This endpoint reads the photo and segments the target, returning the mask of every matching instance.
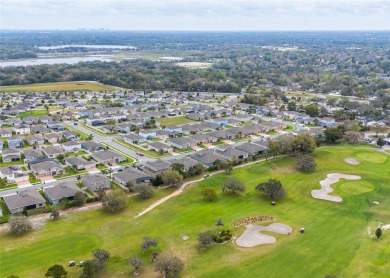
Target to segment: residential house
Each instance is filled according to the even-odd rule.
[[[212,120],[212,123],[218,125],[222,127],[226,126],[228,123],[228,119],[220,118],[216,118]]]
[[[27,173],[23,172],[21,167],[19,166],[6,166],[0,168],[0,177],[1,179],[6,178],[8,182],[12,183],[16,183],[29,180],[29,176]]]
[[[66,142],[65,142],[61,145],[63,150],[66,152],[76,152],[81,150],[81,143],[76,141],[68,141]]]
[[[165,139],[169,138],[169,133],[167,131],[160,129],[158,130],[156,130],[156,137],[161,139]]]
[[[4,146],[4,141],[2,140],[0,140],[0,150],[2,150]]]
[[[118,163],[122,162],[126,160],[126,157],[123,155],[111,150],[104,150],[106,151],[101,151],[93,153],[92,158],[96,160],[99,163],[105,164],[108,163]]]
[[[30,134],[30,126],[26,125],[23,125],[23,124],[19,126],[14,128],[14,131],[16,135],[21,135]]]
[[[27,162],[31,162],[40,159],[42,159],[44,156],[41,150],[42,149],[27,149],[25,150],[24,151],[24,155],[25,159]]]
[[[42,149],[44,154],[49,158],[54,158],[60,155],[64,155],[65,154],[63,150],[60,147],[56,146],[48,146]]]
[[[258,144],[247,142],[235,147],[238,150],[240,150],[247,153],[252,156],[262,154],[266,152],[267,152],[267,148]]]
[[[146,140],[142,137],[138,135],[133,133],[129,133],[128,135],[123,136],[123,140],[127,143],[132,144],[139,144],[141,142],[145,142]]]
[[[223,157],[217,154],[212,150],[208,149],[210,150],[203,150],[196,152],[193,154],[192,154],[191,158],[205,165],[210,167],[215,165],[217,161],[219,161],[223,162],[227,160]]]
[[[107,148],[103,145],[92,140],[88,140],[88,141],[81,142],[81,148],[86,150],[90,152],[101,151],[106,149]]]
[[[167,140],[167,143],[172,146],[179,149],[185,149],[193,147],[197,145],[197,142],[194,140],[188,137],[178,137],[174,138],[171,138]]]
[[[44,137],[40,134],[34,134],[32,135],[28,135],[26,138],[27,143],[31,146],[40,146],[44,144]]]
[[[16,136],[17,137],[12,137],[7,139],[8,147],[9,148],[14,148],[23,147],[24,145],[24,139],[22,137]]]
[[[159,151],[166,152],[171,152],[173,151],[173,147],[164,143],[160,142],[149,142],[148,145],[150,148],[151,149],[157,152],[161,152]]]
[[[1,129],[0,130],[0,137],[3,138],[8,138],[12,137],[13,134],[12,129],[8,128],[3,128]]]
[[[36,190],[32,189],[28,189],[24,190],[21,190],[14,194],[3,196],[3,200],[11,214],[14,214],[21,213],[25,210],[29,210],[37,208],[40,208],[45,206],[45,200]]]
[[[175,158],[167,160],[167,162],[171,163],[171,165],[174,164],[181,164],[184,166],[183,171],[187,172],[190,168],[195,167],[199,162],[195,160],[188,157],[184,157],[180,158]]]
[[[67,130],[63,132],[62,135],[66,140],[72,140],[70,141],[79,140],[80,138],[80,137],[78,133],[74,131]]]
[[[62,135],[58,133],[46,133],[48,134],[44,134],[44,139],[48,141],[49,143],[53,144],[58,143],[58,142],[62,137]]]
[[[215,150],[214,150],[216,154],[223,157],[227,160],[231,161],[240,160],[244,159],[248,157],[248,153],[244,151],[237,149],[227,145],[216,148]]]
[[[30,168],[34,174],[38,177],[45,176],[51,176],[61,174],[64,172],[63,167],[57,162],[53,160],[46,160],[42,161],[38,160],[37,162],[30,162],[29,164]]]
[[[170,137],[175,136],[182,133],[182,127],[180,126],[167,126],[166,128],[165,126],[165,131],[168,132]]]
[[[235,136],[235,134],[231,133],[227,130],[215,130],[217,131],[212,131],[207,133],[207,135],[211,136],[217,139],[225,140],[229,140],[234,138]]]
[[[114,180],[123,185],[126,186],[129,182],[134,184],[143,183],[149,183],[153,178],[152,176],[145,173],[137,169],[132,167],[129,167],[118,173],[113,174],[113,180]]]
[[[80,118],[84,118],[93,116],[92,115],[92,112],[88,110],[80,110],[82,111],[78,111],[77,114]]]
[[[90,191],[95,192],[101,189],[105,190],[110,189],[111,185],[111,183],[109,179],[105,176],[101,174],[87,174],[83,176],[81,181],[82,181],[83,186],[87,187]]]
[[[32,133],[37,134],[49,133],[50,131],[50,130],[45,124],[41,124],[39,125],[35,125],[31,127],[31,129]]]
[[[153,162],[151,161],[146,162],[145,167],[144,165],[143,171],[148,174],[153,176],[160,175],[169,170],[170,170],[170,166],[171,164],[169,162],[161,160],[157,160]]]
[[[27,117],[23,117],[22,120],[24,123],[30,125],[35,124],[39,122],[39,119],[37,117],[31,116],[25,116]]]
[[[139,136],[145,139],[145,140],[149,140],[155,138],[157,135],[155,130],[140,130],[139,132]]]
[[[207,134],[195,134],[190,136],[190,138],[194,140],[197,144],[204,144],[213,143],[217,142],[218,139],[214,137]]]
[[[268,129],[268,131],[280,131],[286,128],[286,124],[282,123],[283,122],[269,121],[264,121],[260,123],[259,124],[259,125],[264,127]]]
[[[64,159],[66,166],[73,168],[75,167],[78,170],[88,169],[96,167],[96,162],[93,160],[88,161],[82,157],[68,157]]]
[[[21,159],[21,155],[19,150],[17,149],[11,148],[2,151],[2,162],[9,162],[20,161]]]
[[[75,194],[83,191],[73,182],[68,181],[70,182],[63,182],[54,186],[44,188],[43,191],[48,200],[49,200],[50,204],[54,205],[58,205],[59,203],[62,199],[73,200]]]
[[[335,119],[333,118],[325,117],[323,118],[318,118],[318,122],[321,127],[325,128],[334,126],[336,123]]]
[[[59,122],[57,122],[51,121],[53,122],[48,122],[47,125],[48,128],[53,131],[62,131],[64,130],[64,126],[63,123]]]

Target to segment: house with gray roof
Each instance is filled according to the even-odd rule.
[[[113,180],[114,180],[121,184],[125,186],[130,182],[134,184],[141,183],[149,183],[153,178],[152,176],[135,168],[131,167],[129,167],[121,171],[114,174],[113,175]]]
[[[81,148],[90,152],[92,152],[101,151],[106,149],[105,146],[93,140],[89,140],[87,141],[81,142]]]
[[[69,167],[74,168],[72,167],[76,167],[77,170],[88,169],[96,167],[96,162],[93,160],[88,161],[82,157],[76,157],[72,156],[64,159],[65,164]]]
[[[183,157],[181,158],[177,158],[166,160],[167,162],[171,163],[171,165],[176,163],[178,164],[182,164],[184,165],[184,169],[182,170],[187,171],[191,168],[195,166],[200,162],[188,157]]]
[[[49,158],[54,158],[60,155],[64,155],[65,154],[63,150],[60,147],[56,146],[48,146],[42,149],[44,154]]]
[[[252,156],[255,155],[263,154],[263,153],[267,152],[267,148],[261,145],[249,142],[246,142],[242,144],[235,147],[238,150],[244,151],[245,152]]]
[[[54,144],[58,142],[62,137],[62,135],[58,133],[48,133],[44,134],[44,139],[48,141],[49,143]]]
[[[32,189],[28,189],[24,190],[21,190],[14,194],[3,196],[3,200],[11,214],[23,213],[24,209],[28,210],[37,208],[41,208],[45,206],[45,200],[36,190]]]
[[[66,152],[76,152],[81,150],[81,143],[76,141],[68,141],[61,144],[62,149]]]
[[[217,148],[215,148],[215,154],[219,155],[230,161],[239,160],[244,159],[248,157],[248,153],[238,149],[236,149],[230,146],[226,145],[225,146],[221,146]]]
[[[25,159],[27,162],[31,162],[36,160],[44,158],[44,156],[41,150],[42,149],[27,149],[25,150],[24,151],[24,155]]]
[[[66,140],[71,140],[71,141],[80,139],[80,137],[78,133],[74,131],[68,130],[67,130],[63,132],[62,135]]]
[[[153,162],[152,161],[148,161],[145,165],[143,169],[144,172],[148,174],[153,176],[160,175],[167,171],[168,170],[170,170],[170,167],[171,163],[161,160],[157,160]]]
[[[50,130],[45,124],[41,124],[39,125],[33,125],[31,128],[32,133],[37,134],[49,133],[50,131]]]
[[[77,192],[82,192],[82,190],[73,182],[64,182],[53,186],[44,188],[43,191],[45,195],[48,199],[50,203],[50,204],[55,205],[59,204],[60,200],[65,198],[69,200],[73,200],[74,197]]]
[[[7,139],[8,147],[9,148],[14,148],[23,147],[24,145],[24,139],[22,137],[16,136],[17,137],[12,137]]]
[[[139,144],[140,142],[144,142],[146,141],[145,138],[133,133],[129,133],[129,134],[123,136],[123,140],[127,143],[132,144]]]
[[[217,142],[218,139],[217,138],[207,134],[195,134],[188,137],[192,139],[198,144],[202,144],[213,143]]]
[[[18,166],[6,166],[0,168],[0,178],[4,178],[8,180],[7,181],[11,183],[15,183],[29,180],[29,176],[28,173],[22,171],[22,167]]]
[[[19,150],[17,149],[11,148],[2,151],[2,162],[7,162],[20,161],[21,159],[21,154]]]
[[[178,137],[174,138],[171,138],[167,140],[167,143],[172,146],[179,149],[185,149],[193,147],[197,145],[197,142],[191,138],[189,137]]]
[[[233,139],[235,136],[235,134],[228,132],[230,131],[222,130],[215,130],[217,131],[212,131],[207,133],[207,135],[214,137],[218,139],[227,140]]]
[[[96,160],[99,163],[104,163],[102,164],[111,163],[118,163],[122,162],[126,160],[126,157],[123,155],[114,151],[110,150],[104,150],[106,151],[102,151],[96,152],[92,154],[92,158]]]
[[[30,168],[33,173],[38,177],[45,176],[50,176],[62,174],[64,171],[62,166],[57,162],[53,160],[49,160],[41,161],[38,160],[37,162],[33,162],[29,163]]]
[[[26,138],[27,143],[31,146],[36,145],[43,145],[44,143],[44,137],[40,134],[35,134],[31,135],[28,135]]]
[[[3,138],[8,138],[12,137],[12,133],[13,135],[12,129],[8,128],[4,128],[0,129],[0,137]]]
[[[109,179],[105,176],[101,174],[87,174],[82,177],[82,182],[83,186],[86,186],[90,191],[95,192],[101,189],[105,190],[110,189],[111,185],[111,183]]]
[[[148,145],[150,148],[151,149],[157,152],[160,152],[161,149],[164,152],[171,152],[173,151],[173,147],[167,144],[160,142],[149,142]]]
[[[209,167],[215,165],[217,160],[223,162],[227,160],[223,157],[217,154],[212,150],[208,149],[210,150],[203,150],[196,152],[193,154],[192,154],[191,158],[198,161],[203,164]]]

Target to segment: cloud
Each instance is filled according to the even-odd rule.
[[[103,27],[125,29],[130,27],[134,29],[162,29],[173,26],[184,27],[183,20],[197,21],[197,25],[203,26],[205,21],[212,23],[219,19],[219,28],[224,25],[231,26],[232,21],[239,23],[240,21],[261,23],[260,25],[279,26],[278,19],[286,24],[290,21],[303,22],[305,18],[324,22],[322,28],[326,29],[326,25],[331,19],[338,20],[344,18],[350,21],[343,24],[348,26],[354,23],[360,28],[362,18],[370,19],[366,26],[382,29],[390,29],[390,2],[386,0],[109,0],[68,0],[64,1],[54,0],[2,0],[1,10],[2,24],[5,28],[18,28],[22,26],[36,28],[42,25],[40,29],[51,28],[64,28],[78,26],[95,27]],[[239,26],[235,29],[246,29]],[[241,22],[241,26],[247,25]],[[215,29],[212,25],[209,29]],[[263,21],[268,18],[268,22]]]

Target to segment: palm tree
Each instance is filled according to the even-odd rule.
[[[215,224],[217,227],[218,228],[217,233],[220,233],[219,228],[220,230],[220,226],[224,226],[223,222],[224,221],[220,218],[216,220],[216,224]]]

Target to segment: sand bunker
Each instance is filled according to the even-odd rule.
[[[390,230],[390,224],[385,224],[387,225],[383,225],[381,228],[383,231]]]
[[[329,186],[332,184],[336,183],[341,179],[354,180],[358,180],[362,178],[360,176],[350,175],[335,173],[330,173],[332,174],[328,174],[326,179],[321,181],[320,180],[321,189],[317,190],[312,190],[311,193],[312,197],[319,199],[331,201],[336,202],[341,202],[342,198],[338,196],[332,196],[328,195],[329,193],[333,191],[333,189]]]
[[[344,161],[349,164],[353,165],[357,165],[361,163],[357,160],[353,158],[345,158]]]
[[[236,244],[241,247],[252,247],[263,244],[271,244],[276,242],[276,239],[272,236],[260,233],[261,231],[265,231],[277,233],[286,235],[292,232],[292,228],[287,225],[279,223],[274,223],[267,226],[254,225],[250,224],[242,235],[236,240]]]

